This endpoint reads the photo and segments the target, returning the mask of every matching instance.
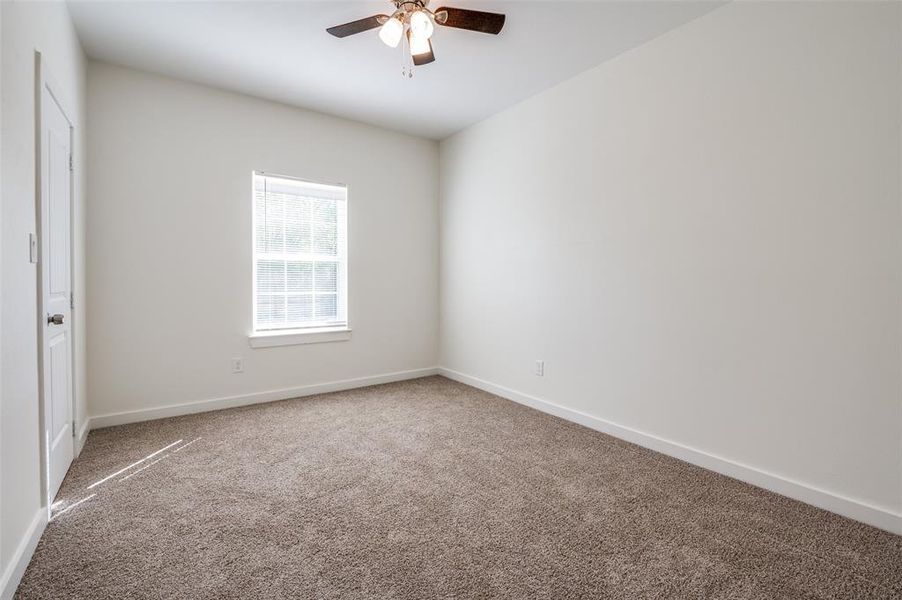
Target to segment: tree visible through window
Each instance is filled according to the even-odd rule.
[[[254,225],[254,328],[256,332],[347,326],[347,191],[345,187],[312,183],[290,178],[254,173],[253,179]]]

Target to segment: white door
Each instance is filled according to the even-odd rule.
[[[72,414],[71,267],[70,252],[71,182],[71,125],[53,94],[53,90],[45,82],[42,86],[41,134],[41,173],[40,266],[42,290],[42,312],[41,321],[43,326],[42,369],[44,423],[48,468],[48,497],[54,498],[73,459],[74,448]]]

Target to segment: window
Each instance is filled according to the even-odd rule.
[[[290,178],[254,173],[253,180],[254,224],[253,284],[254,314],[254,335],[309,333],[324,329],[347,329],[347,191],[345,187],[312,183]]]

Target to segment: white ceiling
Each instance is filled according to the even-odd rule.
[[[497,36],[437,27],[433,39],[436,63],[416,68],[413,80],[400,77],[401,50],[388,48],[378,39],[376,30],[341,39],[326,34],[325,27],[393,10],[388,0],[273,2],[268,1],[170,2],[122,0],[113,2],[69,0],[70,11],[85,51],[92,58],[286,103],[431,138],[440,139],[536,93],[716,8],[721,2],[699,1],[590,1],[574,2],[552,1],[433,0],[431,8],[444,5],[506,13],[505,29]]]

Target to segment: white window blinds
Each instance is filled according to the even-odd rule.
[[[311,183],[298,180],[255,173],[253,182],[254,222],[254,328],[256,332],[343,326],[347,325],[347,192],[345,187]]]

